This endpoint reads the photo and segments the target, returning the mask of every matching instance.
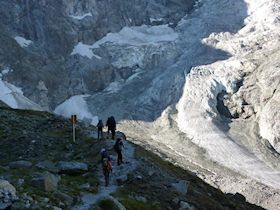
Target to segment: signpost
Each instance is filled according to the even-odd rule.
[[[73,129],[73,141],[75,144],[75,129],[77,121],[77,115],[71,115],[70,121],[71,121]]]

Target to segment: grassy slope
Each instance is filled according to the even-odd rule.
[[[77,130],[77,142],[75,145],[72,141],[71,125],[69,121],[46,112],[41,112],[21,110],[14,110],[7,108],[0,107],[0,174],[9,180],[17,189],[19,195],[26,193],[38,201],[46,197],[50,198],[50,205],[59,205],[59,199],[57,199],[56,194],[43,192],[30,186],[30,181],[34,173],[42,171],[34,166],[30,169],[22,169],[10,170],[6,167],[9,162],[21,159],[31,161],[34,165],[40,161],[45,160],[49,160],[55,163],[61,160],[66,161],[79,161],[88,163],[90,166],[90,171],[83,176],[62,176],[60,181],[58,190],[74,198],[74,202],[79,202],[80,188],[81,184],[89,183],[92,186],[87,191],[97,194],[99,182],[97,176],[97,167],[99,167],[99,151],[105,145],[105,141],[99,141],[88,136],[89,132],[96,129],[94,127],[79,123]],[[136,158],[140,160],[140,165],[133,173],[128,175],[128,181],[114,194],[128,210],[148,210],[171,209],[178,209],[179,205],[178,201],[182,200],[187,202],[199,209],[261,209],[238,199],[225,195],[220,191],[206,184],[201,180],[190,173],[172,165],[153,154],[144,150],[140,146],[136,146]],[[172,189],[171,184],[180,179],[188,181],[189,185],[187,195],[182,195]],[[97,206],[92,209],[106,209],[115,208],[110,200],[104,200]],[[18,179],[26,179],[22,187],[18,185]],[[140,196],[145,197],[147,202],[136,200]],[[138,174],[142,179],[135,178]],[[39,205],[38,210],[44,207]],[[150,170],[155,173],[149,174]]]

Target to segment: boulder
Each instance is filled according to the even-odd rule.
[[[81,185],[80,184],[79,189],[84,190],[89,190],[91,186],[90,185],[89,183],[86,183]]]
[[[240,202],[246,202],[246,199],[242,194],[238,193],[233,194],[229,193],[226,195],[232,200],[234,200]]]
[[[9,167],[12,169],[28,169],[32,167],[32,163],[29,161],[19,160],[21,161],[16,161],[9,163]]]
[[[82,174],[88,171],[88,164],[79,162],[70,162],[60,161],[58,164],[58,172],[61,174],[67,174],[71,175]]]
[[[148,174],[148,176],[152,176],[157,172],[153,171],[149,171]]]
[[[194,207],[189,204],[188,203],[184,201],[180,201],[180,206],[179,210],[194,210]]]
[[[31,180],[31,184],[32,186],[40,189],[47,192],[55,191],[56,190],[58,186],[58,181],[59,183],[60,179],[59,177],[52,174],[48,172],[45,172],[41,174],[36,174],[34,178]]]
[[[40,162],[36,164],[36,167],[40,169],[49,171],[55,173],[59,172],[58,171],[58,170],[54,163],[50,161],[46,160],[41,162]]]
[[[14,203],[13,203],[11,207],[11,210],[26,210],[30,209],[30,205],[31,206],[29,202],[18,201]]]
[[[8,182],[9,181],[4,180],[0,180],[0,192],[11,194],[12,196],[16,196],[16,191],[15,187]]]
[[[11,203],[4,203],[0,202],[0,210],[4,210],[9,209],[9,208],[11,205]]]
[[[181,180],[176,183],[173,183],[172,185],[175,190],[180,193],[185,194],[187,193],[188,189],[188,182],[184,180]]]
[[[73,200],[74,201],[72,197],[64,193],[57,191],[53,193],[53,196],[58,200],[62,202],[68,207],[69,207],[73,204]]]
[[[135,200],[145,203],[147,203],[147,199],[145,197],[141,196],[137,196],[136,195]]]
[[[0,210],[5,209],[9,209],[13,202],[17,200],[16,194],[16,190],[13,185],[11,185],[8,181],[4,180],[0,180]]]
[[[128,178],[127,175],[123,175],[118,177],[117,176],[116,180],[118,184],[119,185],[120,185],[126,182]]]

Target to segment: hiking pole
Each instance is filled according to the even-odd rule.
[[[73,141],[75,144],[75,124],[73,122],[72,126],[73,124]]]
[[[75,124],[77,123],[77,115],[71,115],[71,119],[70,120],[72,124],[73,136],[73,141],[75,144],[75,126],[76,128]]]

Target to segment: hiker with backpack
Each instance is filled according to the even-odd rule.
[[[112,171],[112,161],[106,149],[103,148],[101,151],[101,158],[102,168],[105,180],[105,186],[107,187],[109,184],[109,176]]]
[[[114,149],[118,156],[117,159],[117,164],[119,165],[123,163],[122,149],[124,148],[124,145],[121,138],[117,138],[117,140],[114,146]]]
[[[106,124],[106,125],[108,128],[108,136],[110,132],[111,130],[112,135],[112,139],[113,139],[115,138],[116,124],[115,118],[112,116],[108,118]]]
[[[98,140],[99,138],[100,136],[102,140],[103,136],[103,128],[104,126],[102,120],[99,120],[98,125],[97,123],[98,133]]]

